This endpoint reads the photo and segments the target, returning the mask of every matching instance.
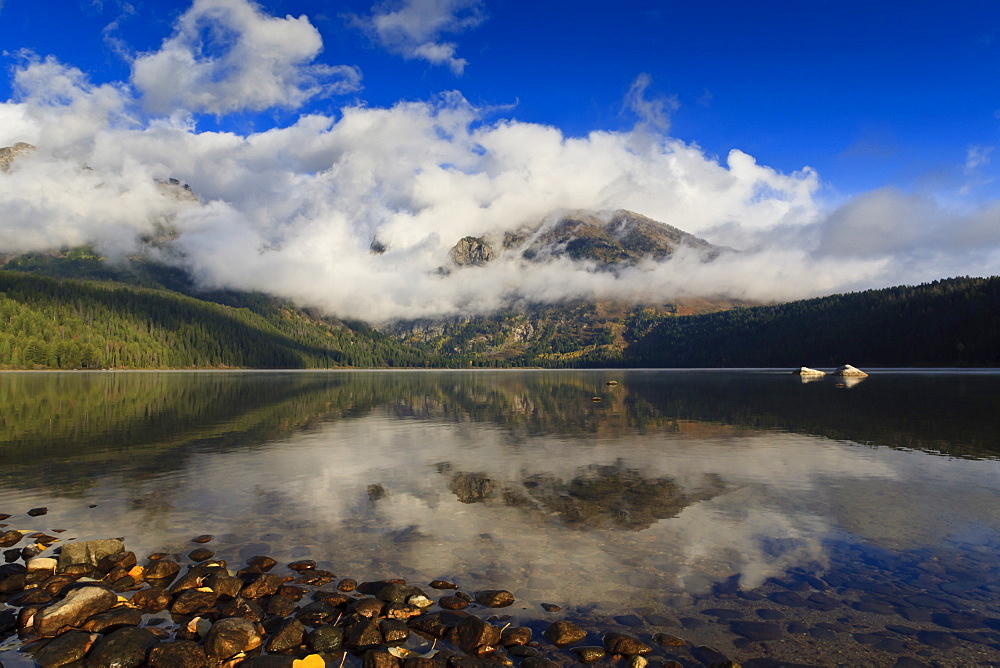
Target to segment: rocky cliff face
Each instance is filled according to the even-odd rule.
[[[19,142],[12,147],[0,147],[0,171],[5,172],[9,171],[14,161],[21,156],[35,152],[36,148],[32,145],[23,142]]]
[[[611,270],[617,267],[633,265],[645,260],[662,261],[684,248],[699,252],[707,262],[726,250],[686,232],[630,211],[596,212],[579,210],[556,214],[535,226],[505,232],[501,235],[468,236],[460,240],[450,251],[451,260],[457,267],[482,266],[500,257],[521,258],[538,263],[564,257],[574,261],[593,263],[598,269]]]
[[[37,148],[29,143],[19,142],[12,146],[6,147],[0,147],[0,172],[8,172],[16,162],[26,156],[36,152]],[[156,179],[156,185],[163,194],[182,201],[197,202],[197,198],[188,184],[182,182],[175,178]],[[90,170],[89,166],[81,165],[81,169]]]
[[[493,360],[540,357],[567,359],[600,352],[610,360],[662,317],[719,311],[748,303],[720,297],[675,299],[669,302],[636,303],[637,300],[594,302],[577,301],[552,304],[518,303],[494,314],[390,322],[381,324],[378,330],[411,344]],[[706,263],[733,249],[717,246],[684,231],[630,211],[597,212],[576,210],[559,212],[532,226],[526,226],[499,233],[463,237],[450,250],[450,263],[437,269],[442,275],[475,270],[491,264],[511,263],[528,272],[531,264],[567,259],[587,271],[616,272],[643,262],[668,262],[677,252],[689,252]]]
[[[450,256],[453,262],[459,266],[481,266],[492,260],[496,257],[496,253],[486,240],[482,238],[467,236],[460,240],[450,251]]]
[[[172,178],[162,180],[156,180],[157,186],[164,195],[168,195],[180,201],[195,202],[199,201],[188,184],[180,182],[178,179]]]

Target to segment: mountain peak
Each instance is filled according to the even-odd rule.
[[[6,147],[0,147],[0,171],[5,172],[9,171],[14,161],[23,155],[32,153],[36,151],[36,147],[30,144],[23,142],[17,142],[14,146]]]
[[[450,250],[451,261],[459,267],[484,265],[504,255],[511,255],[535,262],[543,262],[562,257],[575,261],[596,263],[601,270],[633,265],[645,260],[663,261],[683,247],[699,252],[705,260],[711,260],[727,249],[713,245],[696,236],[629,210],[595,211],[577,209],[557,211],[536,224],[505,231],[501,235],[487,234],[480,237],[468,236],[458,241]]]

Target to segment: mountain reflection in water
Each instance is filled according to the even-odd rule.
[[[13,514],[41,504],[50,507],[43,527],[68,527],[76,538],[122,536],[133,551],[185,551],[192,535],[216,534],[217,556],[235,561],[264,552],[285,561],[309,556],[351,577],[450,578],[468,587],[508,587],[524,603],[557,602],[581,615],[640,609],[659,615],[697,614],[698,599],[733,583],[748,590],[793,573],[859,579],[868,554],[951,558],[1000,546],[1000,374],[877,374],[849,389],[828,378],[806,384],[792,374],[757,372],[517,372],[153,373],[0,374],[0,511]],[[998,592],[997,572],[980,569],[980,576]]]

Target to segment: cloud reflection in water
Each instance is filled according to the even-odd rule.
[[[753,397],[779,397],[772,407],[732,393],[760,380],[721,374],[712,379],[674,374],[628,374],[598,407],[589,402],[604,378],[585,373],[383,374],[308,375],[164,376],[162,395],[152,376],[90,376],[116,385],[116,393],[93,392],[121,402],[134,378],[143,400],[164,405],[169,423],[176,388],[192,408],[190,434],[142,435],[151,442],[105,453],[93,445],[74,459],[57,448],[49,460],[41,447],[36,461],[20,457],[0,499],[4,512],[43,504],[52,508],[45,525],[71,527],[78,538],[123,534],[134,551],[188,550],[191,536],[216,533],[219,556],[235,562],[265,551],[280,560],[311,556],[348,577],[451,578],[470,587],[510,587],[523,602],[546,601],[610,610],[632,609],[641,604],[662,610],[736,576],[747,589],[796,568],[820,574],[832,567],[831,541],[863,541],[892,549],[945,548],[956,544],[997,542],[1000,504],[995,485],[1000,466],[996,459],[966,460],[752,426],[766,420],[833,434],[868,427],[837,416],[871,403],[881,378],[844,394],[828,382],[803,386],[791,375],[766,379],[767,388],[751,387]],[[230,386],[242,387],[236,414],[210,403]],[[89,474],[75,487],[65,484],[57,463]],[[793,401],[819,404],[831,423],[818,422]],[[259,406],[246,408],[263,387],[285,387]],[[926,433],[895,431],[891,437],[907,443]],[[46,442],[59,444],[58,433],[47,433]],[[72,430],[66,440],[85,438]]]

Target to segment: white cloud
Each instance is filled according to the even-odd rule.
[[[456,56],[457,44],[441,40],[444,34],[457,34],[477,26],[486,19],[481,0],[402,0],[398,2],[387,2],[373,7],[371,16],[365,17],[352,16],[353,23],[363,29],[385,48],[408,59],[421,59],[435,65],[447,65],[455,75],[461,75],[467,63],[466,59]]]
[[[909,194],[890,188],[884,188],[858,196],[835,210],[823,221],[817,255],[835,257],[905,257],[915,260],[951,255],[966,258],[978,251],[990,251],[1000,247],[1000,206],[995,204],[967,212],[951,210],[928,196]]]
[[[981,166],[990,164],[990,157],[995,147],[986,147],[977,145],[973,145],[968,148],[965,166],[968,170],[976,169]]]
[[[90,240],[114,248],[122,247],[126,229],[145,234],[151,217],[174,216],[182,260],[206,285],[266,290],[345,316],[375,320],[488,311],[516,296],[541,302],[580,297],[668,300],[680,296],[724,294],[753,299],[789,299],[860,287],[934,278],[988,268],[998,246],[996,212],[989,208],[957,217],[928,199],[881,191],[853,200],[826,217],[814,198],[819,180],[811,169],[784,175],[735,150],[721,163],[689,144],[644,130],[567,138],[556,128],[507,120],[484,125],[478,111],[455,93],[433,102],[402,103],[390,108],[347,107],[339,120],[320,115],[304,116],[294,125],[247,136],[199,131],[183,122],[159,121],[144,126],[110,123],[108,113],[97,113],[67,138],[61,123],[69,108],[98,109],[108,93],[49,65],[65,105],[7,104],[1,111],[31,141],[41,140],[50,155],[73,155],[72,168],[85,163],[118,193],[147,193],[146,205],[129,205],[130,216],[110,219],[100,211],[114,205],[104,188],[91,194],[86,181],[62,197],[45,195],[62,187],[55,176],[21,196],[46,205],[15,208],[4,232],[8,246],[37,249]],[[706,264],[682,252],[669,262],[642,264],[614,275],[566,261],[534,265],[511,255],[484,267],[439,275],[435,269],[448,263],[448,250],[461,236],[500,232],[542,220],[559,208],[631,209],[720,243],[751,250]],[[161,211],[162,198],[141,188],[142,181],[173,176],[191,184],[204,204]],[[375,237],[390,248],[383,256],[367,252]],[[70,141],[81,131],[88,141]],[[35,71],[30,80],[47,81]]]
[[[85,74],[78,69],[62,64],[50,55],[43,59],[32,53],[24,51],[19,54],[22,64],[14,71],[14,93],[20,104],[7,103],[8,113],[21,117],[17,126],[0,128],[0,136],[8,137],[8,142],[26,141],[49,147],[54,151],[84,150],[103,129],[114,126],[127,125],[132,122],[127,113],[129,98],[124,86],[120,84],[93,85]]]
[[[247,0],[196,0],[179,19],[173,35],[164,41],[159,51],[140,55],[133,63],[132,83],[141,93],[147,109],[156,114],[169,115],[178,110],[222,114],[244,110],[257,111],[273,107],[294,109],[316,96],[347,92],[359,89],[360,71],[352,66],[331,66],[313,63],[322,49],[322,39],[306,16],[278,18],[265,14],[258,5]]]
[[[494,118],[497,110],[480,111],[454,91],[432,101],[399,103],[388,108],[350,106],[335,116],[303,115],[292,125],[249,135],[199,131],[184,112],[148,120],[133,112],[141,104],[126,84],[93,85],[83,72],[52,59],[25,54],[14,76],[17,99],[0,104],[0,147],[27,140],[41,150],[0,178],[5,217],[0,224],[0,251],[41,250],[88,242],[117,255],[131,251],[156,222],[169,221],[177,230],[173,257],[207,285],[268,291],[342,316],[374,320],[489,311],[517,299],[614,298],[661,302],[684,296],[728,295],[749,299],[782,300],[959,275],[995,273],[1000,257],[1000,204],[958,208],[932,198],[883,189],[857,197],[828,213],[817,199],[821,181],[811,168],[784,174],[735,149],[722,160],[662,132],[669,103],[649,103],[645,78],[636,79],[633,105],[651,105],[634,130],[568,137],[555,127]],[[486,266],[439,273],[458,239],[541,224],[559,209],[611,210],[630,209],[721,244],[744,250],[709,263],[683,252],[666,262],[649,262],[612,274],[566,260],[533,264],[511,253]],[[218,81],[198,83],[225,59],[201,54],[207,69],[164,98],[163,112],[190,95],[205,110],[267,103],[285,85],[306,96],[302,83],[315,75],[312,57],[322,45],[317,41],[292,58],[280,34],[315,35],[307,20],[266,17],[256,7],[234,0],[197,0],[158,54],[177,54],[196,26],[242,26],[231,42],[234,50],[256,43],[263,51]],[[173,177],[191,185],[201,205],[164,197],[153,181]],[[263,62],[281,71],[271,90],[239,91]],[[375,238],[389,248],[382,256],[368,252]],[[268,31],[275,54],[255,35]],[[237,91],[231,101],[221,97],[227,85]],[[978,153],[969,159],[979,166],[987,156]]]
[[[983,169],[991,164],[991,157],[995,147],[991,146],[973,145],[968,148],[963,173],[966,180],[959,189],[959,195],[967,195],[975,188],[993,182],[994,177],[983,174]]]
[[[335,559],[337,571],[356,578],[392,575],[425,582],[447,573],[458,582],[510,588],[522,602],[561,597],[577,606],[600,600],[612,610],[634,609],[639,602],[663,608],[669,594],[698,593],[738,572],[745,588],[798,567],[821,575],[831,558],[830,543],[846,535],[894,549],[951,547],[963,531],[995,536],[1000,524],[995,493],[998,462],[937,458],[932,467],[927,460],[935,455],[864,447],[797,434],[758,434],[712,425],[708,441],[703,432],[629,434],[629,448],[605,438],[586,439],[558,433],[542,436],[513,435],[493,426],[460,420],[425,420],[418,428],[390,429],[380,407],[370,415],[342,421],[327,421],[264,447],[240,447],[226,452],[196,453],[179,464],[184,470],[162,473],[172,481],[106,473],[92,499],[107,511],[94,517],[83,503],[62,504],[61,523],[89,528],[95,537],[125,533],[133,550],[150,552],[190,543],[182,518],[194,518],[203,530],[220,536],[231,532],[267,541],[276,517],[300,518],[284,525],[267,554],[289,562],[298,546],[311,546],[317,559]],[[564,525],[552,506],[504,504],[500,490],[506,488],[530,497],[524,482],[535,475],[568,483],[579,476],[593,476],[596,467],[639,473],[648,480],[669,479],[685,495],[707,490],[706,499],[677,509],[681,512],[636,532],[609,530],[597,523],[586,531]],[[449,487],[455,473],[480,472],[497,484],[497,498],[483,503],[461,503]],[[156,488],[167,512],[150,517],[149,508],[126,502]],[[385,489],[385,497],[373,503],[367,490],[374,483]],[[532,393],[519,387],[515,399],[531,404]],[[367,444],[364,458],[351,456],[358,442]],[[217,500],[206,515],[205,491]],[[559,574],[547,585],[546,570]],[[336,544],[336,554],[318,551]],[[943,509],[940,499],[954,503]]]
[[[129,61],[134,59],[134,54],[125,40],[120,36],[119,32],[122,23],[137,15],[135,7],[131,3],[120,0],[116,0],[115,5],[119,15],[106,25],[102,30],[103,39],[108,48],[124,60]],[[92,3],[97,10],[103,12],[104,8],[103,2],[95,0]]]
[[[670,114],[678,109],[680,105],[676,96],[668,96],[651,97],[647,94],[651,83],[651,77],[646,73],[641,73],[632,83],[625,97],[625,107],[641,119],[642,124],[657,132],[666,133],[670,127]]]

